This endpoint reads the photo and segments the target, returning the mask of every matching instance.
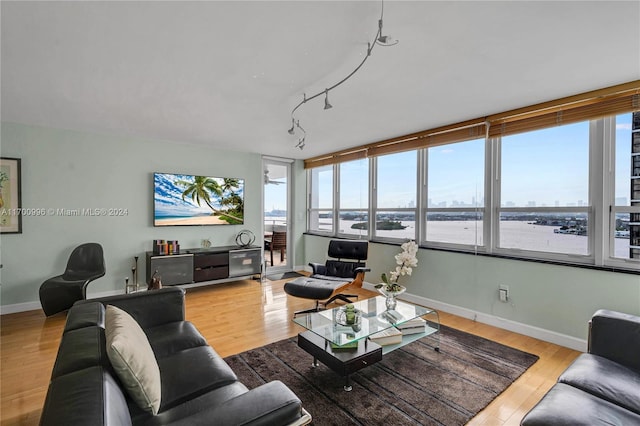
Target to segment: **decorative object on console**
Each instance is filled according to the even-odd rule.
[[[22,233],[22,216],[19,212],[22,206],[21,201],[21,159],[2,157],[0,160],[0,233]]]
[[[373,40],[368,43],[366,54],[357,67],[343,79],[329,87],[310,96],[303,94],[303,100],[294,107],[291,112],[291,117],[292,125],[288,132],[291,136],[296,133],[296,129],[302,132],[295,147],[301,150],[304,149],[307,132],[300,126],[300,120],[295,118],[295,114],[296,110],[309,101],[321,96],[325,95],[324,106],[324,111],[334,107],[330,104],[328,96],[329,92],[344,83],[356,73],[364,64],[371,55],[375,45],[388,46],[396,45],[398,41],[389,36],[382,35],[384,8],[384,0],[382,0],[381,15],[378,21],[378,30]]]
[[[253,232],[249,230],[245,229],[239,232],[236,236],[235,240],[237,245],[243,247],[252,246],[255,241],[256,238]]]
[[[134,293],[132,292],[138,291],[132,281],[131,285],[129,282],[129,277],[126,277],[124,278],[125,282],[125,294]]]
[[[170,241],[162,240],[153,240],[153,254],[159,255],[176,254],[180,254],[180,246],[178,240],[168,240]]]
[[[201,247],[204,248],[210,248],[211,246],[211,240],[208,238],[201,240]]]
[[[225,178],[179,174],[154,173],[154,226],[215,225],[244,224],[244,179],[232,178]]]
[[[391,271],[388,277],[385,272],[380,276],[383,282],[374,286],[387,298],[386,303],[387,309],[394,309],[396,305],[396,297],[406,291],[405,287],[398,284],[398,280],[400,276],[408,275],[412,275],[412,268],[417,267],[418,261],[416,256],[418,247],[414,240],[410,240],[401,245],[402,252],[396,255],[395,258],[397,265],[395,270]]]
[[[156,290],[162,288],[161,278],[156,269],[149,282],[148,289],[149,290]]]
[[[138,269],[138,262],[139,256],[134,256],[134,266],[133,270],[134,270],[133,278],[133,282],[136,292],[139,288],[139,284]]]

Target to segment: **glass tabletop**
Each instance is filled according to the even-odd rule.
[[[433,309],[415,305],[398,300],[395,310],[387,310],[384,297],[379,296],[353,303],[357,313],[355,323],[351,325],[346,324],[345,305],[333,309],[321,311],[294,318],[294,322],[329,341],[339,346],[365,338],[373,334],[416,318],[433,313]]]

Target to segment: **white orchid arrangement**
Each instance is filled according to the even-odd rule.
[[[377,284],[375,288],[382,288],[384,285],[384,290],[389,291],[398,291],[403,288],[398,283],[399,276],[411,275],[413,268],[417,267],[418,261],[416,255],[418,250],[418,246],[413,239],[401,245],[402,252],[396,255],[395,258],[397,265],[394,271],[390,271],[388,276],[384,272],[381,276],[383,283]]]

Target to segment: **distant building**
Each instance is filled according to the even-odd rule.
[[[640,112],[634,112],[632,120],[631,147],[631,189],[630,194],[631,202],[631,206],[640,206]],[[632,259],[640,259],[640,213],[631,213],[629,226],[630,236],[630,253],[629,257]]]

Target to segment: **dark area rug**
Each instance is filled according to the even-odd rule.
[[[267,275],[267,279],[271,281],[275,281],[285,279],[295,278],[300,277],[305,275],[295,272],[287,272],[285,273]]]
[[[485,407],[537,361],[538,357],[465,332],[441,326],[440,353],[434,350],[434,339],[427,337],[384,355],[383,360],[352,375],[353,391],[343,391],[344,380],[321,363],[316,369],[311,367],[312,357],[297,346],[297,338],[288,339],[225,358],[241,382],[251,389],[271,380],[281,380],[301,398],[304,408],[313,416],[313,425],[464,425]]]

